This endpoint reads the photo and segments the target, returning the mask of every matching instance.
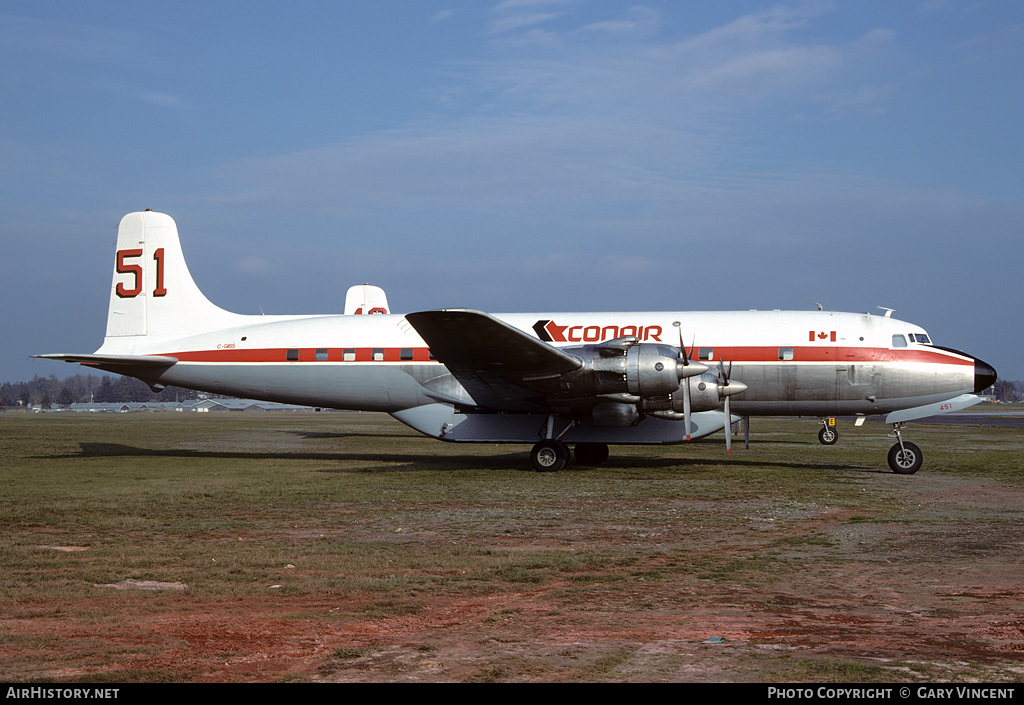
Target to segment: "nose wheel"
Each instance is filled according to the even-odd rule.
[[[839,435],[834,425],[829,425],[825,422],[818,434],[819,442],[823,445],[833,445],[838,441]]]
[[[915,474],[920,468],[923,461],[923,454],[918,446],[902,439],[901,433],[903,425],[898,423],[893,425],[892,435],[896,437],[897,443],[892,446],[888,454],[888,463],[891,470],[898,474]]]

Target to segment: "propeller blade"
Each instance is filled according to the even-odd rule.
[[[684,386],[683,391],[684,416],[685,436],[685,441],[690,441],[691,437],[690,433],[691,409],[690,382],[689,378],[685,378],[682,382]]]
[[[684,345],[682,334],[681,325],[679,321],[674,321],[673,326],[677,328],[679,340],[679,347],[683,360],[683,365],[688,367],[689,363],[689,359],[686,352]]]
[[[730,409],[729,396],[726,396],[724,400],[724,410],[726,426],[725,425],[726,439],[726,447],[727,453],[731,453],[732,425]]]
[[[691,438],[690,430],[691,426],[691,405],[690,384],[689,377],[682,379],[683,391],[684,418],[685,436],[685,440],[690,442]],[[688,367],[690,363],[684,344],[680,321],[674,321],[673,326],[677,328],[679,340],[679,347],[683,362],[683,367]]]
[[[733,393],[739,393],[747,389],[746,385],[740,382],[735,384],[733,389],[727,389],[730,385],[729,378],[732,368],[732,360],[730,360],[728,372],[726,372],[723,361],[719,360],[719,376],[720,392],[723,398],[723,409],[725,417],[726,445],[727,453],[731,453],[731,445],[733,428],[731,416],[730,398]]]

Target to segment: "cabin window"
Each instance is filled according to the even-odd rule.
[[[892,336],[892,347],[897,348],[904,348],[908,346],[908,344],[905,336],[901,334],[896,334]]]
[[[286,349],[286,361],[299,361],[299,349]]]
[[[409,348],[405,348],[400,350],[400,359],[404,361],[411,361],[414,357],[413,353],[413,349]]]
[[[778,359],[782,361],[789,361],[793,360],[794,356],[794,349],[791,347],[781,347],[778,351]]]
[[[356,353],[354,349],[343,349],[343,361],[355,361],[356,357]]]
[[[385,358],[385,354],[383,349],[372,349],[372,360],[377,361],[383,361]]]
[[[708,361],[713,360],[713,348],[698,348],[698,360]]]
[[[315,354],[315,361],[328,361],[328,349],[316,349]]]

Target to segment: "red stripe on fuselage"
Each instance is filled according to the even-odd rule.
[[[254,349],[228,348],[212,350],[161,353],[185,362],[225,363],[334,362],[422,362],[433,361],[427,348],[326,347],[322,348],[305,347],[301,348],[268,348]],[[973,359],[938,350],[923,348],[899,349],[823,346],[792,346],[793,358],[782,364],[806,362],[848,364],[893,363],[916,363],[947,364],[968,367],[974,364]],[[701,345],[714,351],[712,362],[757,363],[766,364],[782,362],[780,352],[783,348],[788,350],[791,346],[752,346],[720,347]],[[289,359],[289,352],[298,350],[298,359]],[[317,353],[326,351],[326,360],[317,360]]]

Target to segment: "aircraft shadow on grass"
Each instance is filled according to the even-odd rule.
[[[511,470],[533,474],[532,470],[522,466],[520,452],[473,456],[440,456],[423,453],[366,451],[360,452],[343,452],[233,451],[172,448],[147,448],[116,443],[80,442],[80,452],[62,456],[68,458],[131,457],[172,458],[200,460],[237,460],[256,461],[260,460],[346,462],[366,463],[365,467],[320,468],[318,472],[333,473],[370,473],[407,472],[411,470],[434,471],[445,469],[453,471],[486,470]],[[717,462],[713,459],[678,457],[624,457],[619,464],[612,459],[599,467],[570,464],[569,469],[612,472],[625,471],[675,469],[682,473],[695,470]],[[760,459],[743,459],[733,456],[727,460],[729,466],[756,469],[768,466],[842,473],[883,473],[883,469],[870,466],[816,461],[806,462],[783,462]],[[321,437],[332,436],[336,434],[317,434]],[[337,433],[339,438],[351,437]]]

